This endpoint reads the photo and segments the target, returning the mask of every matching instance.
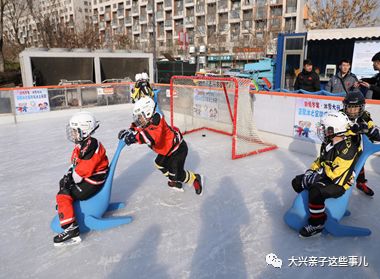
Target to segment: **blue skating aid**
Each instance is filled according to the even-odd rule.
[[[76,219],[80,227],[80,232],[87,232],[91,230],[104,230],[132,222],[132,217],[128,216],[108,217],[102,217],[108,211],[114,211],[125,207],[125,204],[121,202],[113,203],[109,203],[111,194],[113,178],[118,159],[122,150],[126,145],[124,141],[120,140],[117,148],[110,165],[108,175],[105,183],[102,189],[94,196],[87,200],[81,201],[75,201],[74,204]],[[60,225],[58,215],[56,215],[51,222],[51,229],[59,234],[63,231]]]
[[[158,94],[160,91],[160,89],[155,89],[153,90],[154,94],[154,98],[153,98],[156,105],[156,112],[157,112],[162,115],[164,115],[160,108],[159,109],[158,98]]]
[[[343,217],[351,215],[347,209],[353,186],[353,184],[340,198],[331,198],[326,200],[325,203],[327,218],[324,233],[329,233],[335,236],[367,236],[371,234],[370,229],[343,225],[339,223]],[[294,230],[298,231],[307,224],[309,215],[308,206],[308,193],[307,189],[296,196],[291,208],[285,213],[284,218],[285,223]],[[355,173],[358,174],[364,165],[366,160],[370,155],[380,151],[380,144],[373,144],[366,135],[362,135],[363,145],[363,151],[358,160],[355,166]]]

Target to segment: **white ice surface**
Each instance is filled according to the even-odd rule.
[[[127,202],[126,208],[118,211],[116,215],[133,215],[133,223],[109,230],[84,234],[82,244],[63,248],[54,247],[52,241],[54,235],[49,226],[55,212],[55,195],[58,189],[58,181],[67,169],[73,145],[65,139],[65,125],[73,111],[66,111],[26,117],[19,124],[0,124],[0,238],[0,278],[193,278],[358,278],[380,278],[380,231],[379,174],[368,172],[367,176],[376,193],[374,198],[369,198],[354,190],[350,203],[351,216],[345,219],[343,223],[367,227],[372,230],[372,236],[363,238],[335,238],[330,236],[308,239],[300,239],[295,231],[289,229],[283,221],[283,214],[290,206],[295,196],[290,184],[292,178],[306,169],[314,158],[282,149],[234,161],[230,160],[231,140],[226,136],[207,132],[204,138],[200,132],[186,136],[189,152],[186,164],[187,168],[204,174],[207,180],[203,196],[196,196],[192,188],[187,187],[184,193],[173,191],[166,186],[166,180],[153,164],[155,154],[146,146],[134,145],[123,150],[115,174],[111,200]],[[106,146],[108,157],[112,158],[117,142],[116,136],[120,129],[128,126],[131,120],[131,105],[123,105],[104,108],[91,109],[102,123],[95,136]],[[291,256],[300,257],[365,256],[369,267],[288,267]],[[280,270],[266,264],[265,256],[269,253],[274,253],[283,260],[283,266]]]

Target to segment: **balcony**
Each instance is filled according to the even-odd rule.
[[[186,27],[190,27],[188,26],[193,27],[194,25],[194,16],[187,16],[189,17],[185,17],[184,23]]]
[[[94,23],[98,23],[98,15],[93,15],[92,18],[92,22]]]
[[[242,23],[242,32],[245,33],[248,31],[248,32],[251,31],[251,30],[253,26],[253,22],[250,20],[244,20]]]
[[[153,32],[154,28],[154,27],[152,23],[148,23],[147,27],[147,31],[149,32]]]
[[[148,41],[148,37],[146,33],[144,32],[145,33],[141,33],[140,38],[140,42],[143,42]]]
[[[230,13],[229,18],[231,23],[232,22],[239,22],[240,20],[240,10],[232,10]]]
[[[240,46],[239,38],[239,35],[237,34],[231,34],[230,39],[231,42],[238,42]]]
[[[164,15],[163,11],[158,11],[156,14],[156,21],[163,21],[164,19]]]
[[[124,20],[124,25],[127,26],[131,26],[132,25],[132,21],[130,17],[126,18]]]
[[[266,29],[267,25],[266,21],[256,21],[255,28],[256,31],[261,31]]]
[[[185,7],[190,7],[194,6],[195,1],[193,0],[185,0]]]
[[[123,19],[124,17],[124,9],[118,9],[117,12],[117,18],[119,19]]]
[[[146,9],[147,11],[147,13],[152,13],[153,11],[153,6],[150,4],[148,4]]]
[[[204,4],[202,5],[197,5],[195,11],[197,16],[205,15],[205,9]]]
[[[172,29],[172,21],[170,18],[169,20],[165,20],[164,25],[165,30]]]
[[[110,12],[108,12],[104,14],[104,20],[107,21],[111,21],[111,16]]]
[[[101,21],[101,23],[100,21],[98,25],[99,27],[99,31],[105,30],[105,22]]]
[[[116,34],[123,35],[124,33],[124,28],[122,27],[118,27],[115,31]]]
[[[242,6],[241,6],[243,10],[250,9],[252,9],[254,6],[254,0],[243,0],[242,2]]]
[[[140,15],[140,19],[139,17],[140,21],[140,24],[146,24],[147,22],[147,16],[145,13],[144,15]]]
[[[131,7],[132,1],[128,0],[126,1],[125,2],[126,7]]]
[[[222,1],[218,1],[217,11],[220,13],[223,12],[228,12],[228,2],[224,0]]]
[[[183,18],[183,10],[177,10],[173,15],[173,17],[174,19]]]
[[[135,34],[139,34],[140,32],[140,25],[134,25],[132,28],[132,33]]]
[[[134,16],[139,15],[139,7],[136,5],[135,4],[132,8],[132,15]]]
[[[206,17],[207,25],[215,25],[216,23],[216,15],[209,15]]]
[[[279,6],[283,5],[283,0],[270,0],[270,3],[268,3],[272,6]]]
[[[164,5],[164,10],[171,10],[172,8],[172,1],[170,0],[165,0]]]
[[[206,0],[206,2],[207,4],[212,3],[216,3],[216,0]]]
[[[258,12],[257,11],[255,20],[262,20],[266,19],[267,16],[265,12]]]
[[[157,40],[164,40],[164,31],[162,30],[161,32],[161,30],[157,32]]]
[[[112,28],[117,28],[119,26],[118,21],[117,19],[113,19],[111,24],[112,26]]]
[[[218,28],[219,32],[227,32],[229,28],[229,24],[227,23],[219,23]]]
[[[198,26],[196,27],[197,33],[196,35],[199,36],[205,36],[206,34],[206,30],[205,26]]]
[[[297,10],[297,8],[295,7],[287,7],[286,9],[286,13],[289,14],[295,14]]]

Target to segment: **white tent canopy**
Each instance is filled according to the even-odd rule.
[[[342,39],[365,38],[380,37],[380,27],[357,27],[359,28],[336,29],[317,29],[308,31],[307,36],[307,41],[318,40],[331,40],[336,39],[334,40]]]

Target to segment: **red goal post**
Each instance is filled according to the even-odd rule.
[[[171,126],[176,126],[185,134],[202,130],[207,130],[227,135],[232,137],[232,159],[236,159],[272,150],[278,148],[275,145],[264,142],[260,137],[254,121],[254,96],[250,92],[251,81],[247,79],[242,79],[231,77],[178,76],[172,76],[170,84],[170,120]]]

